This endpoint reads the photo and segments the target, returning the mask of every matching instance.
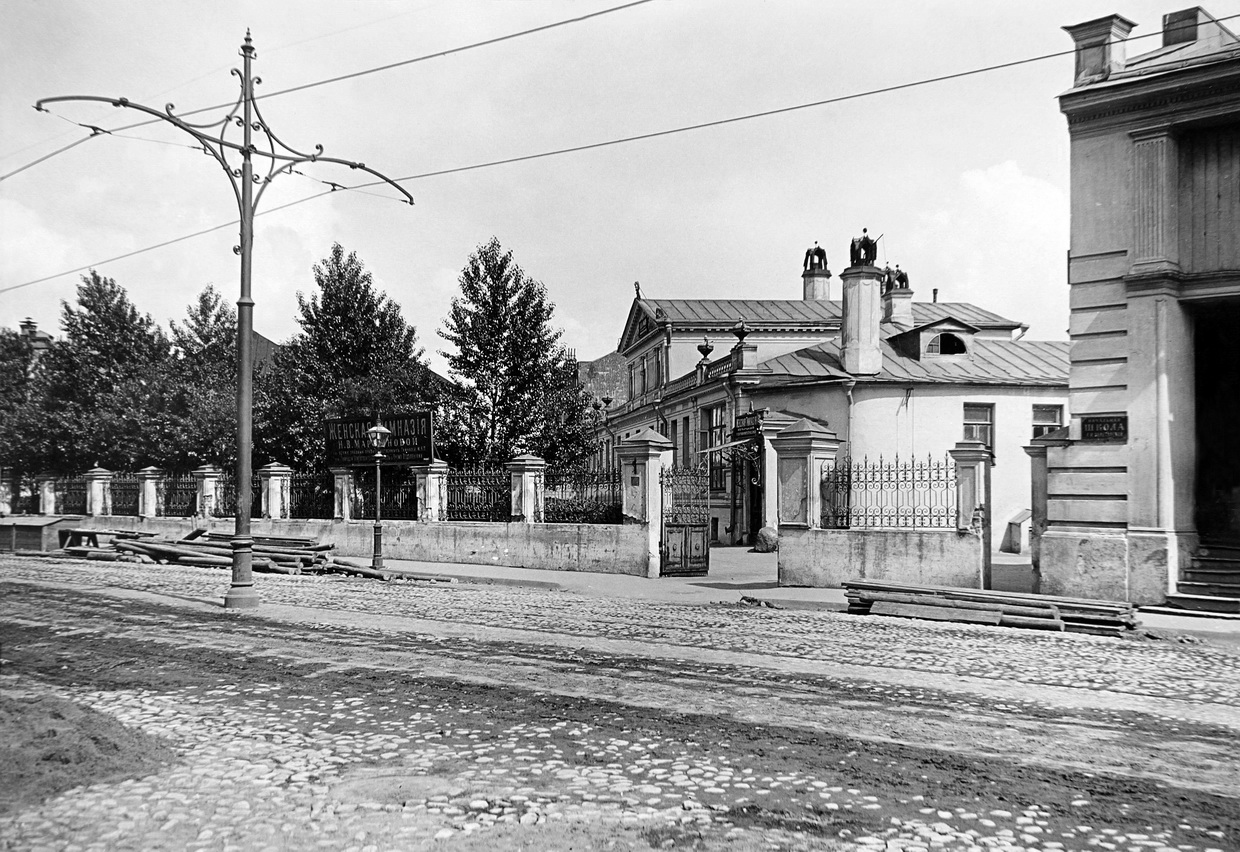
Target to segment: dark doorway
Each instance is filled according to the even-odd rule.
[[[1236,445],[1240,432],[1240,300],[1201,305],[1196,311],[1195,326],[1196,418],[1198,452],[1196,508],[1196,522],[1202,542],[1240,542],[1240,448]]]

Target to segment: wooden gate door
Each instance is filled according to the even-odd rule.
[[[709,478],[706,465],[693,468],[665,468],[660,475],[663,499],[661,550],[661,576],[706,576],[709,568]]]

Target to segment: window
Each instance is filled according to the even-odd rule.
[[[1063,425],[1063,405],[1034,405],[1032,409],[1033,438],[1037,438],[1049,432],[1059,428]]]
[[[994,404],[975,404],[965,403],[963,407],[963,418],[964,422],[963,435],[964,440],[974,440],[982,442],[993,455],[994,449]]]
[[[941,333],[933,338],[926,347],[926,354],[939,355],[946,355],[967,354],[967,350],[963,340],[959,336],[949,333]]]
[[[635,399],[637,395],[636,390],[636,368],[634,364],[630,364],[628,371],[628,382],[629,398],[630,400]]]
[[[647,356],[643,355],[640,362],[640,393],[644,393],[648,390],[647,377]]]
[[[721,405],[715,407],[700,409],[699,451],[722,445],[725,441],[725,430],[724,423],[725,407]],[[712,491],[723,491],[726,485],[726,465],[723,452],[708,452],[709,474],[709,486]]]

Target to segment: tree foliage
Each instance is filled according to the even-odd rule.
[[[65,337],[53,342],[38,360],[31,382],[32,403],[26,411],[33,418],[26,428],[35,430],[28,452],[30,465],[54,472],[80,472],[98,464],[117,470],[132,470],[161,461],[175,438],[167,402],[170,389],[163,368],[170,353],[170,343],[154,320],[138,311],[120,285],[92,270],[78,286],[76,305],[62,302],[61,329]]]
[[[236,464],[236,426],[237,322],[236,310],[209,284],[187,308],[186,318],[182,324],[172,321],[170,327],[173,357],[168,366],[170,383],[174,389],[173,411],[178,427],[178,435],[164,464],[171,469],[184,471],[209,463],[230,471]]]
[[[313,271],[318,292],[298,295],[300,332],[277,353],[273,366],[258,381],[255,437],[258,456],[307,470],[320,470],[326,465],[322,421],[329,417],[405,413],[434,405],[436,393],[413,327],[405,322],[399,305],[375,288],[371,276],[360,260],[337,243]]]
[[[460,295],[454,298],[440,336],[455,347],[455,351],[442,353],[462,386],[459,395],[448,408],[443,429],[445,449],[461,463],[495,465],[522,453],[534,453],[554,462],[577,462],[586,452],[582,422],[588,404],[576,376],[575,364],[560,342],[561,332],[551,325],[554,308],[542,284],[528,276],[494,237],[471,254],[459,278]]]

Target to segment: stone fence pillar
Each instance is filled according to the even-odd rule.
[[[333,479],[333,518],[337,520],[350,520],[352,513],[352,500],[355,488],[354,475],[351,468],[339,467],[330,469]]]
[[[803,418],[783,429],[771,439],[777,458],[777,518],[779,526],[806,529],[820,528],[822,511],[822,471],[824,465],[834,463],[840,443],[836,434],[819,423]]]
[[[111,483],[113,476],[112,472],[101,467],[95,467],[84,474],[87,489],[86,500],[86,516],[111,515]]]
[[[137,472],[136,476],[138,481],[138,517],[153,518],[163,514],[163,507],[160,500],[164,475],[163,471],[153,466],[149,466]]]
[[[417,493],[419,521],[427,523],[439,523],[446,520],[446,480],[449,467],[445,461],[434,459],[427,465],[414,467],[413,471],[417,476]]]
[[[12,481],[0,475],[0,516],[13,514],[13,510],[15,499],[15,489]]]
[[[973,531],[981,535],[983,556],[982,589],[992,588],[991,525],[991,469],[994,457],[981,441],[967,440],[958,442],[949,452],[956,465],[957,477],[957,499],[956,526],[959,531]]]
[[[57,513],[55,486],[55,476],[51,474],[41,474],[34,477],[35,486],[39,501],[39,514],[46,515],[53,515]]]
[[[262,517],[269,519],[289,519],[290,513],[292,468],[276,463],[271,463],[260,468],[258,472],[260,480]]]
[[[546,463],[542,458],[533,455],[525,454],[514,458],[504,466],[511,476],[511,515],[513,522],[526,523],[541,523],[543,519],[544,496],[543,479]]]
[[[647,525],[647,578],[658,578],[661,571],[662,495],[661,474],[664,469],[672,467],[673,457],[673,444],[669,439],[648,427],[642,429],[616,447],[621,474],[622,514],[625,523],[639,523]]]
[[[195,479],[197,492],[196,509],[196,515],[205,518],[211,517],[216,509],[219,495],[219,483],[223,473],[219,467],[208,463],[196,469],[191,472]]]

